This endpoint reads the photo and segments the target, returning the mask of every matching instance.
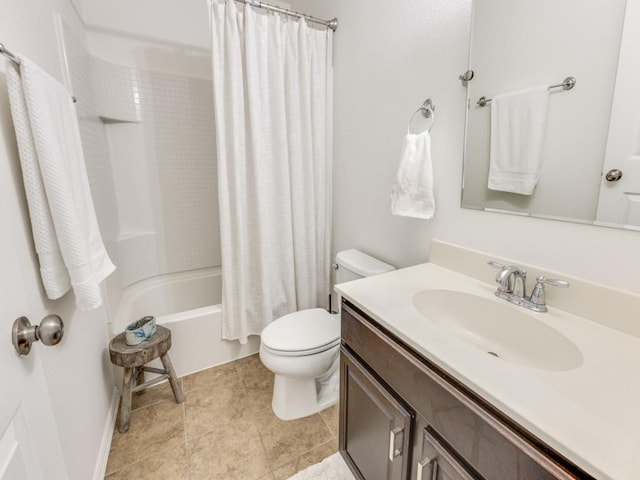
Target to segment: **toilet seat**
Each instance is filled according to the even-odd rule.
[[[263,331],[261,335],[262,346],[276,355],[289,356],[304,356],[319,353],[330,349],[338,345],[340,341],[340,319],[338,314],[332,314],[321,308],[315,308],[292,313],[279,318],[267,326]]]

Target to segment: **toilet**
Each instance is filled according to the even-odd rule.
[[[300,311],[285,315],[275,320],[264,329],[261,335],[260,358],[263,364],[275,374],[272,408],[276,416],[283,420],[290,420],[314,414],[338,402],[339,385],[340,316],[329,312],[321,308],[314,308]],[[341,283],[387,272],[396,268],[355,249],[338,252],[335,259],[336,283]]]

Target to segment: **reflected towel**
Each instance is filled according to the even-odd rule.
[[[532,194],[538,181],[544,145],[549,94],[547,85],[530,89],[497,96],[491,100],[491,132],[490,165],[488,183],[488,189],[527,195]]]
[[[11,108],[16,134],[35,247],[39,258],[41,276],[47,296],[51,299],[59,298],[73,287],[78,308],[84,310],[96,309],[103,303],[99,284],[115,269],[106,252],[99,230],[90,191],[81,145],[77,119],[71,96],[61,84],[26,58],[19,56],[20,67],[8,59],[6,69]]]
[[[433,192],[433,174],[431,154],[431,144],[429,131],[425,131],[419,134],[407,134],[403,143],[400,163],[395,182],[391,191],[391,210],[394,215],[414,217],[424,219],[429,219],[433,217],[435,209],[435,204]]]

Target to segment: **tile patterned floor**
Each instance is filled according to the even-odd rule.
[[[272,412],[270,403],[273,384],[273,374],[262,365],[257,354],[231,363],[209,369],[180,379],[185,396],[184,404],[176,404],[168,384],[148,389],[142,396],[134,395],[129,433],[122,434],[116,429],[113,436],[105,480],[151,479],[160,480],[283,480],[337,451],[338,421],[338,407],[334,406],[318,414],[292,421],[280,421]]]

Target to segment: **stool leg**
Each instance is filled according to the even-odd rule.
[[[123,388],[121,400],[120,423],[119,432],[124,433],[128,431],[130,423],[131,401],[131,392],[134,372],[132,368],[124,367]]]
[[[136,378],[136,387],[145,383],[145,378],[144,371],[143,367],[137,367]],[[137,395],[143,395],[146,391],[146,389],[143,389],[136,392]]]
[[[184,396],[181,388],[177,380],[176,374],[168,354],[163,354],[160,358],[165,370],[169,376],[168,380],[172,389],[176,403],[182,403],[184,400]]]

